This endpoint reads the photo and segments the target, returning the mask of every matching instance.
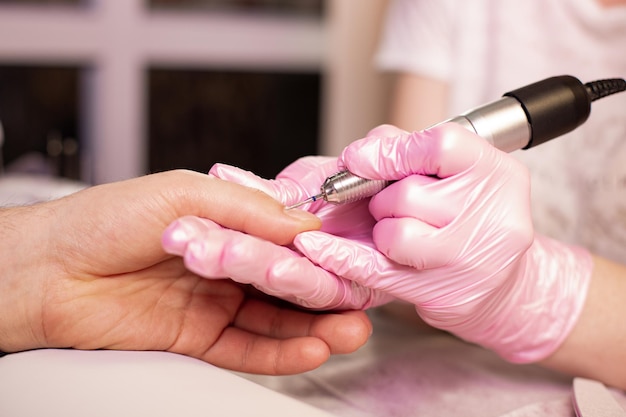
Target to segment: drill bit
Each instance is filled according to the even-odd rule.
[[[288,210],[299,207],[305,204],[319,200],[324,198],[324,196],[321,192],[320,194],[312,196],[302,201],[290,206],[286,207],[286,210]]]

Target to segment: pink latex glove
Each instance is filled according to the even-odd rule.
[[[186,267],[201,276],[208,278],[230,278],[241,283],[250,284],[267,294],[278,297],[308,308],[331,310],[363,309],[389,301],[393,298],[388,294],[364,287],[335,275],[315,265],[292,248],[284,247],[235,231],[222,228],[213,222],[195,217],[185,217],[174,222],[163,235],[163,246],[168,253],[184,257]],[[324,179],[337,171],[337,158],[307,157],[294,162],[279,174],[275,180],[265,180],[251,173],[232,166],[217,164],[209,171],[211,175],[264,191],[287,206],[302,200],[317,192]],[[320,202],[309,204],[308,209],[322,218],[322,230],[360,242],[364,245],[374,246],[370,236],[375,222],[368,210],[367,201],[340,206],[327,205]]]
[[[429,324],[491,349],[512,362],[530,362],[545,358],[558,348],[576,322],[585,299],[592,268],[591,257],[585,250],[568,246],[542,236],[534,235],[529,206],[529,178],[526,168],[511,156],[498,150],[476,135],[455,124],[446,124],[422,132],[408,133],[389,126],[383,126],[373,131],[367,138],[354,142],[344,150],[340,160],[350,171],[364,178],[398,180],[371,199],[369,207],[376,220],[373,237],[377,250],[354,241],[319,232],[306,232],[297,236],[294,244],[306,256],[327,270],[361,285],[386,292],[414,304],[420,316]]]

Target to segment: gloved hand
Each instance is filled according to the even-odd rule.
[[[240,232],[225,229],[210,221],[194,217],[186,217],[177,220],[166,231],[163,238],[163,246],[168,253],[183,256],[188,269],[206,278],[228,278],[241,283],[250,284],[267,294],[278,297],[308,308],[330,310],[363,309],[389,301],[393,298],[388,294],[360,286],[320,268],[292,248],[277,245]],[[210,170],[210,175],[263,191],[286,205],[292,205],[307,198],[313,193],[317,193],[324,179],[337,171],[337,159],[325,157],[305,157],[296,161],[283,170],[275,180],[265,180],[251,173],[232,166],[217,164]],[[375,222],[368,210],[367,201],[337,206],[316,202],[308,205],[308,209],[322,219],[322,231],[357,241],[363,245],[374,247],[370,236]]]
[[[325,269],[367,287],[385,292],[414,304],[419,315],[429,324],[491,349],[512,362],[530,362],[545,358],[558,348],[576,322],[585,299],[592,268],[589,252],[534,234],[529,205],[529,178],[526,168],[511,156],[498,150],[476,135],[455,124],[445,124],[422,132],[408,133],[389,126],[382,126],[367,137],[348,146],[341,155],[341,164],[357,175],[372,179],[398,180],[370,200],[370,211],[377,221],[372,235],[376,248],[322,232],[304,232],[295,237],[294,245],[307,257]]]

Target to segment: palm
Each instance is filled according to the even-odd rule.
[[[118,200],[97,202],[102,209],[88,219],[68,213],[73,222],[63,225],[64,229],[76,232],[75,238],[65,240],[65,245],[54,252],[72,254],[71,264],[67,264],[63,280],[51,280],[44,305],[56,306],[44,314],[47,339],[53,345],[83,348],[150,349],[168,349],[176,352],[198,356],[209,352],[227,326],[233,322],[245,299],[242,289],[232,282],[203,280],[186,270],[180,259],[168,257],[160,247],[160,232],[166,228],[173,210],[156,193],[153,198],[151,215],[147,216],[142,204],[136,205],[121,196]],[[80,195],[70,197],[75,200],[72,211],[86,210],[82,205],[95,203]],[[85,240],[79,235],[86,231],[95,239]],[[202,340],[194,340],[197,334],[202,334]],[[82,312],[80,317],[73,316],[76,311]]]
[[[180,260],[172,259],[144,269],[115,276],[101,277],[94,276],[77,279],[71,276],[55,283],[57,287],[63,287],[64,291],[48,291],[48,299],[44,304],[56,306],[45,318],[48,341],[52,346],[69,346],[83,349],[97,349],[102,348],[144,350],[168,350],[206,359],[211,362],[220,338],[228,327],[235,322],[238,314],[246,308],[244,291],[236,284],[227,280],[212,281],[201,279],[185,270]],[[76,318],[73,313],[79,311],[82,315]]]

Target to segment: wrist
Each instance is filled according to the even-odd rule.
[[[10,352],[39,347],[43,346],[44,335],[41,317],[41,311],[43,299],[43,286],[40,280],[52,272],[49,268],[44,268],[45,260],[44,240],[39,238],[42,233],[46,235],[47,230],[39,230],[36,224],[41,218],[41,213],[33,207],[17,207],[0,210],[0,227],[3,232],[3,237],[0,241],[0,251],[3,257],[3,266],[0,278],[0,293],[2,297],[0,304],[0,351]],[[38,241],[36,245],[29,244]]]
[[[495,307],[491,309],[492,324],[482,336],[486,342],[480,343],[495,351],[510,362],[521,363],[537,362],[549,356],[557,350],[571,332],[580,316],[586,297],[592,273],[593,261],[589,252],[582,248],[568,245],[543,236],[536,236],[515,279],[511,280],[509,285],[503,287],[499,298],[492,303]]]

